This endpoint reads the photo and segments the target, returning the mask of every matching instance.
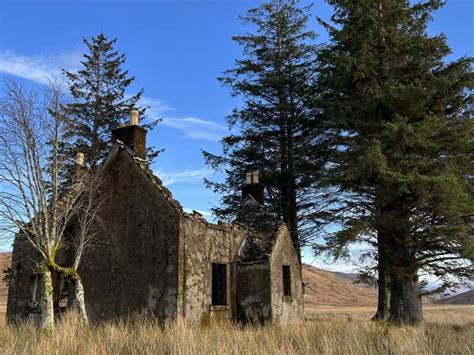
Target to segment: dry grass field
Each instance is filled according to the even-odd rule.
[[[439,306],[426,309],[426,324],[418,327],[399,327],[376,323],[368,320],[373,310],[364,308],[359,309],[331,310],[308,314],[308,320],[302,324],[291,326],[275,326],[239,328],[229,324],[220,324],[207,327],[193,327],[181,322],[170,323],[163,327],[153,321],[140,318],[114,324],[110,323],[90,328],[82,327],[73,316],[66,317],[57,327],[56,333],[50,336],[39,332],[28,326],[23,326],[15,329],[0,325],[0,354],[133,354],[137,353],[164,354],[441,354],[474,354],[474,306]]]
[[[27,325],[16,328],[8,327],[4,324],[5,313],[6,288],[0,280],[0,354],[133,354],[137,353],[168,354],[438,354],[474,354],[474,305],[425,305],[426,323],[418,327],[396,327],[369,321],[374,311],[376,295],[374,290],[357,286],[326,271],[305,266],[304,277],[310,286],[305,297],[307,322],[293,326],[273,326],[240,328],[230,324],[220,324],[207,327],[192,327],[183,322],[175,322],[162,326],[152,320],[139,318],[117,323],[109,323],[89,328],[81,326],[73,316],[65,317],[58,326],[55,335],[43,334]],[[2,269],[9,265],[10,254],[0,254],[0,265]]]

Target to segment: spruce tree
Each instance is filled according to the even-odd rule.
[[[379,275],[379,311],[384,312],[389,307],[383,304],[387,297],[386,280],[390,279],[390,319],[396,322],[417,323],[423,320],[419,276],[422,271],[441,278],[444,287],[451,287],[472,277],[471,262],[473,258],[473,172],[472,58],[464,58],[448,63],[445,58],[450,52],[444,35],[429,36],[427,26],[433,12],[442,6],[442,0],[411,5],[407,0],[368,0],[354,1],[332,0],[328,1],[335,9],[331,24],[323,23],[329,31],[332,43],[320,53],[320,89],[322,93],[320,102],[332,145],[331,161],[326,166],[326,182],[340,198],[331,211],[339,220],[341,228],[327,239],[328,246],[338,253],[352,243],[363,241],[376,244]]]
[[[225,171],[227,179],[222,183],[206,181],[209,187],[224,195],[220,206],[214,209],[214,213],[221,218],[230,219],[235,218],[240,210],[241,200],[240,194],[245,175],[248,171],[259,170],[266,189],[265,195],[266,203],[276,216],[283,219],[289,228],[294,244],[298,250],[306,243],[319,222],[316,191],[311,173],[318,170],[314,167],[320,163],[320,156],[316,148],[317,136],[310,102],[313,98],[317,48],[314,43],[315,33],[306,29],[310,7],[301,7],[298,1],[270,1],[250,10],[242,17],[243,23],[255,29],[253,33],[232,37],[243,49],[243,58],[237,60],[233,69],[226,71],[220,81],[229,87],[233,96],[242,97],[243,105],[234,109],[228,120],[229,126],[239,132],[228,136],[222,140],[223,154],[219,155],[203,152],[209,167]]]
[[[129,75],[128,70],[123,69],[126,58],[124,54],[119,54],[114,48],[117,39],[109,39],[101,32],[100,34],[89,39],[85,38],[83,41],[89,51],[83,55],[82,68],[76,72],[63,71],[69,83],[69,89],[72,100],[65,108],[66,113],[71,123],[68,134],[68,142],[62,145],[63,154],[71,159],[71,163],[65,177],[66,181],[70,179],[73,167],[73,158],[78,150],[85,154],[87,164],[94,169],[104,158],[111,147],[111,131],[115,128],[129,120],[130,110],[139,109],[142,119],[146,108],[138,108],[137,103],[143,93],[143,89],[134,95],[128,96],[126,91],[135,78]],[[150,157],[154,157],[152,150]]]

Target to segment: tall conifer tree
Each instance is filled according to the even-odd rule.
[[[114,48],[117,39],[109,39],[101,32],[98,36],[83,40],[89,52],[83,55],[82,68],[77,72],[63,71],[69,83],[69,90],[73,100],[65,108],[71,124],[68,134],[69,142],[62,147],[64,154],[72,159],[78,150],[85,154],[87,164],[94,168],[107,154],[111,146],[111,130],[128,121],[131,109],[139,109],[142,119],[146,108],[137,108],[137,103],[143,93],[143,89],[134,95],[127,96],[126,91],[135,78],[129,75],[128,70],[123,69],[126,58],[124,54],[119,54]],[[72,171],[67,171],[66,180],[70,175]]]
[[[317,214],[318,210],[316,193],[310,175],[320,160],[316,148],[317,134],[314,127],[310,101],[313,97],[317,49],[314,43],[315,33],[306,29],[310,7],[301,7],[298,1],[270,1],[242,16],[243,23],[255,28],[255,32],[232,37],[243,49],[243,58],[237,60],[234,68],[225,72],[220,81],[230,87],[232,95],[243,98],[243,106],[234,109],[228,120],[229,125],[240,132],[223,138],[223,155],[214,155],[208,152],[203,152],[210,168],[223,169],[227,175],[224,183],[206,182],[213,188],[224,195],[221,206],[213,210],[219,217],[234,218],[240,209],[240,194],[246,171],[260,170],[266,190],[266,202],[276,215],[287,223],[295,246],[299,249],[306,243],[319,222]]]
[[[328,246],[337,251],[353,242],[375,241],[379,268],[379,309],[381,318],[388,309],[386,301],[387,282],[390,278],[390,319],[397,322],[417,323],[423,320],[419,279],[420,272],[427,272],[440,278],[447,287],[472,276],[471,262],[473,258],[473,172],[472,59],[466,57],[450,63],[444,62],[450,51],[444,35],[430,36],[427,32],[427,25],[433,11],[441,7],[444,2],[435,0],[412,5],[407,0],[362,0],[358,1],[330,0],[335,9],[331,24],[325,23],[333,42],[321,52],[320,89],[323,94],[320,104],[327,120],[327,132],[332,134],[332,160],[326,167],[328,185],[335,187],[340,203],[332,205],[334,214],[340,218],[342,229],[328,238]]]

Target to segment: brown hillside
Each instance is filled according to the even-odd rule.
[[[442,300],[438,302],[442,304],[457,305],[473,305],[474,303],[474,290],[470,290],[454,296],[453,296],[443,300]]]
[[[376,306],[377,298],[377,294],[376,289],[355,285],[346,277],[342,278],[335,273],[316,268],[308,265],[304,265],[303,270],[303,279],[305,283],[308,283],[305,288],[305,294],[304,296],[305,306],[312,308],[325,308],[348,307],[353,307]]]
[[[4,270],[10,266],[11,258],[11,253],[0,253],[0,314],[4,313],[6,309],[7,293],[7,288],[3,280],[4,274],[3,275],[3,270]]]

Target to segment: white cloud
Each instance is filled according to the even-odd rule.
[[[152,121],[159,119],[162,119],[161,125],[182,131],[187,138],[196,139],[202,139],[212,141],[218,141],[223,137],[227,130],[225,126],[212,121],[194,117],[171,117],[167,112],[175,110],[173,108],[165,104],[163,101],[147,97],[144,97],[140,103],[146,106],[149,106],[147,113],[148,118]]]
[[[170,173],[158,170],[154,172],[162,181],[165,186],[169,186],[173,184],[180,183],[186,183],[200,181],[204,178],[212,174],[212,172],[205,168],[200,169],[192,170],[188,169],[183,171]]]
[[[327,259],[321,258],[317,258],[313,256],[308,253],[303,253],[303,262],[314,267],[322,269],[333,272],[354,273],[358,273],[358,268],[354,264],[341,261],[335,262]]]
[[[62,78],[61,69],[73,70],[79,65],[81,56],[79,53],[64,53],[52,55],[26,56],[8,50],[0,52],[0,72],[6,73],[12,75],[35,82],[42,84],[46,84],[50,79],[57,78]]]
[[[183,208],[184,211],[188,213],[193,213],[193,211],[195,211],[201,214],[206,217],[213,217],[213,216],[212,212],[205,211],[192,209],[193,208]]]

